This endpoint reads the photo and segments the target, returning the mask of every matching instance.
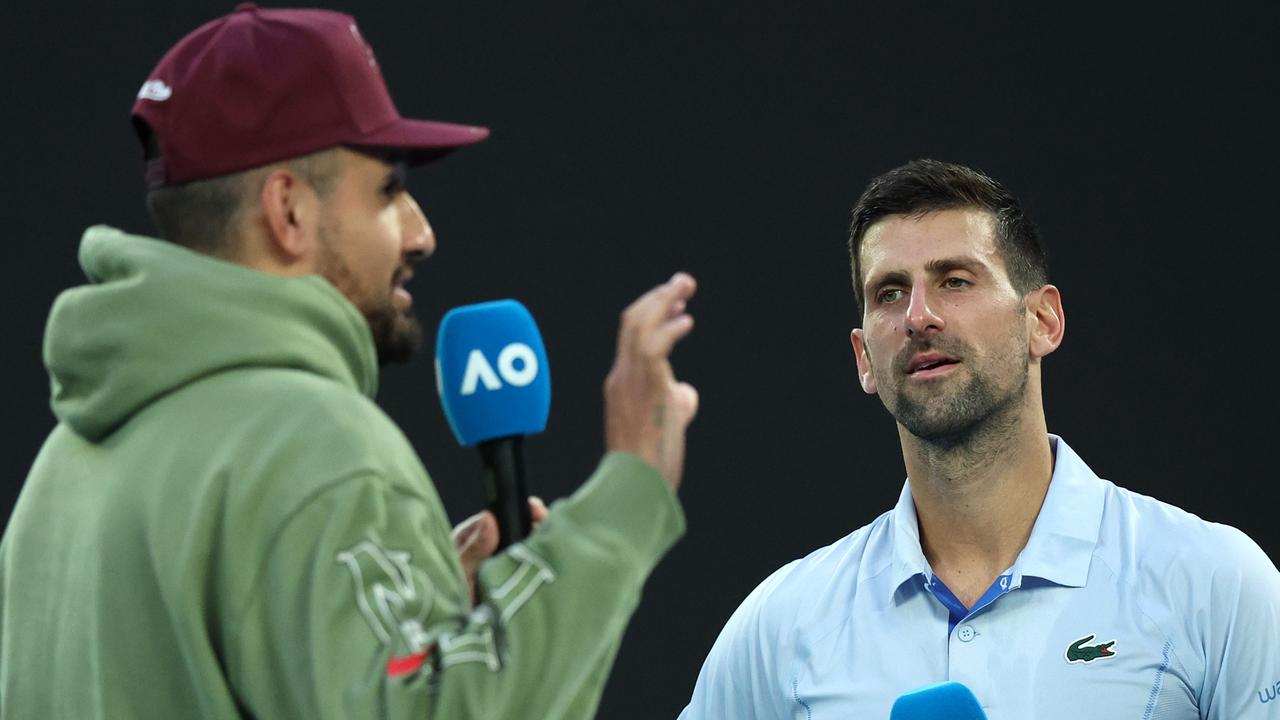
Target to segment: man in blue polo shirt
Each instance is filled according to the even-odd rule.
[[[783,567],[762,583],[734,613],[710,652],[682,718],[750,720],[754,718],[886,718],[897,696],[924,685],[952,679],[971,687],[992,720],[1053,720],[1088,716],[1150,720],[1256,720],[1280,718],[1280,573],[1258,546],[1236,529],[1213,523],[1100,479],[1062,439],[1047,433],[1041,397],[1041,361],[1062,343],[1065,325],[1060,291],[1048,282],[1044,254],[1036,231],[1013,197],[993,179],[966,167],[926,160],[911,162],[873,180],[854,208],[850,239],[855,295],[863,310],[863,326],[851,332],[862,388],[880,398],[897,423],[908,478],[896,507],[845,538]]]

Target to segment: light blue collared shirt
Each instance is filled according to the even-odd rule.
[[[1087,717],[1145,720],[1280,720],[1280,572],[1255,543],[1235,528],[1210,522],[1097,477],[1063,440],[1050,434],[1056,462],[1048,492],[1027,543],[1014,564],[973,608],[965,611],[938,582],[922,552],[909,482],[894,509],[848,536],[778,570],[752,592],[728,621],[706,660],[682,720],[825,719],[883,720],[899,695],[925,685],[948,680],[961,682],[973,690],[991,720],[1076,720]]]

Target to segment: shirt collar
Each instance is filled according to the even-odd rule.
[[[1105,498],[1105,484],[1060,437],[1049,433],[1048,440],[1054,452],[1054,468],[1049,488],[1027,543],[1013,566],[1013,586],[1019,586],[1024,576],[1038,577],[1058,585],[1084,587],[1099,534]],[[888,586],[891,593],[916,576],[922,576],[926,584],[932,580],[932,571],[922,552],[917,517],[908,479],[904,484],[897,503],[890,513],[892,528],[892,563]]]
[[[907,581],[917,576],[923,576],[926,584],[932,580],[932,571],[925,557],[921,546],[918,525],[918,519],[911,494],[909,480],[904,485],[897,503],[890,514],[892,545],[892,564],[890,571],[888,589],[892,595]]]
[[[1085,586],[1091,561],[1098,541],[1104,507],[1106,490],[1104,483],[1060,437],[1050,434],[1049,439],[1055,453],[1054,471],[1048,491],[1026,546],[1015,563],[1015,575],[1038,577],[1060,585],[1079,587]]]

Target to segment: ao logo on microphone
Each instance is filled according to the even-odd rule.
[[[512,386],[519,387],[527,386],[536,379],[539,369],[537,354],[529,345],[519,342],[514,342],[505,346],[497,356],[496,371],[479,349],[471,349],[467,360],[459,393],[465,397],[475,394],[480,384],[489,391],[496,391],[503,387],[503,381]]]
[[[550,407],[551,369],[541,335],[529,311],[518,301],[507,299],[456,307],[447,312],[441,321],[436,344],[436,384],[445,414],[460,443],[466,447],[493,439],[541,432],[545,427]]]

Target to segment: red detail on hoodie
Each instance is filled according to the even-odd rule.
[[[389,658],[387,665],[387,672],[388,676],[394,678],[413,673],[419,670],[422,666],[427,658],[432,652],[432,648],[428,648],[422,652],[399,658]]]

